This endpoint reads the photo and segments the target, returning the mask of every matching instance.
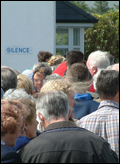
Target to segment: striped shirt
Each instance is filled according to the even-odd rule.
[[[77,122],[78,126],[85,128],[102,137],[109,143],[110,143],[112,149],[115,151],[119,159],[119,105],[118,103],[114,101],[107,100],[105,101],[101,101],[101,102],[98,108],[95,112],[93,112],[90,114],[83,117],[79,120]]]

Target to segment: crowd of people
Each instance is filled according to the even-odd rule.
[[[6,66],[1,66],[1,163],[119,163],[119,63],[114,63],[114,57],[108,52],[99,50],[92,52],[88,57],[87,61],[84,61],[84,54],[78,50],[72,50],[67,53],[66,57],[59,55],[55,55],[46,51],[40,51],[37,55],[38,59],[38,63],[33,63],[33,65],[22,72]]]

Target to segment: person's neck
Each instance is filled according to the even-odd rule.
[[[101,101],[105,101],[108,100],[117,102],[119,105],[119,100],[115,98],[109,99],[111,98],[103,98],[105,99],[101,99]]]
[[[69,120],[64,118],[60,118],[56,120],[56,119],[49,120],[51,121],[49,122],[45,121],[45,123],[44,127],[47,128],[47,126],[53,123],[58,122],[64,121],[68,121]]]
[[[10,147],[11,145],[9,142],[9,138],[10,140],[9,135],[10,134],[5,134],[7,135],[1,136],[1,140],[5,143],[6,146]]]

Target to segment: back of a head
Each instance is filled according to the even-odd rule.
[[[68,119],[68,114],[70,109],[67,95],[61,91],[52,91],[50,92],[46,92],[40,93],[36,102],[36,106],[37,114],[40,113],[43,115],[48,122],[52,120],[50,119],[54,119],[56,120],[60,118]]]
[[[32,95],[34,93],[33,84],[32,80],[27,76],[22,74],[19,74],[17,77],[17,85],[16,89],[23,88],[25,89],[27,93]]]
[[[69,81],[72,85],[72,87],[76,94],[77,93],[86,93],[87,90],[89,90],[92,83],[92,80],[89,80],[89,72],[87,66],[82,63],[75,63],[71,65],[72,66],[67,69],[67,70],[65,79]]]
[[[15,134],[19,128],[20,128],[22,123],[23,123],[23,119],[22,110],[23,106],[21,102],[18,100],[7,100],[1,99],[1,137],[7,134],[8,133]],[[10,139],[10,137],[8,141],[9,143]],[[14,145],[10,145],[8,146],[12,146]]]
[[[62,91],[68,95],[71,90],[71,84],[67,82],[62,79],[57,79],[55,80],[51,80],[46,82],[42,87],[40,92],[44,92],[56,90],[58,91]]]
[[[119,72],[115,70],[101,70],[99,75],[98,75],[96,84],[97,92],[99,96],[102,99],[106,99],[104,98],[110,99],[114,98],[117,93],[119,90]]]
[[[106,55],[110,62],[110,65],[113,65],[114,63],[114,56],[109,53],[110,52],[105,51],[105,55]]]
[[[37,54],[38,58],[38,62],[47,62],[49,59],[53,54],[47,51],[39,51],[38,56]]]
[[[65,57],[64,57],[60,55],[53,55],[53,57],[52,55],[48,61],[48,65],[53,66],[58,65],[65,61]]]
[[[28,93],[24,90],[26,89],[20,88],[18,89],[10,89],[5,92],[3,96],[3,99],[13,100],[14,99],[20,99],[24,98],[33,99],[34,101],[34,99],[31,95],[27,94]]]
[[[110,62],[106,55],[106,52],[104,52],[99,50],[92,52],[88,57],[87,62],[87,66],[89,62],[89,66],[91,70],[93,67],[94,66],[96,66],[98,70],[100,69],[104,69],[110,65]]]
[[[81,51],[77,50],[72,50],[68,52],[66,56],[67,65],[68,67],[72,65],[73,64],[78,62],[83,63],[83,57],[84,55]]]
[[[8,89],[10,90],[6,91],[3,98],[9,100],[15,100],[19,99],[19,101],[23,104],[24,108],[22,108],[22,111],[21,109],[24,119],[24,121],[26,121],[31,124],[33,120],[33,118],[36,113],[36,104],[35,100],[32,96],[27,94],[24,90],[25,89],[19,88],[21,89],[16,89],[12,90],[14,89]]]
[[[17,84],[17,75],[16,74],[12,69],[8,68],[1,68],[1,86],[5,93],[8,89],[12,88],[16,88]]]
[[[70,66],[72,67],[69,67],[66,73],[66,77],[71,83],[75,82],[79,82],[86,81],[89,79],[89,72],[87,66],[82,63],[75,63]]]
[[[58,74],[50,74],[52,75],[47,75],[43,82],[44,84],[48,81],[51,80],[62,79],[62,77]]]

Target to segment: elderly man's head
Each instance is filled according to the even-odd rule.
[[[98,50],[99,51],[95,51],[91,53],[88,57],[86,64],[89,70],[89,71],[93,77],[98,71],[99,70],[104,69],[110,65],[110,62],[107,56],[106,57],[106,52],[105,52]]]

